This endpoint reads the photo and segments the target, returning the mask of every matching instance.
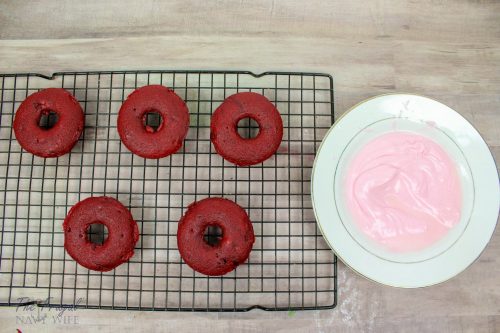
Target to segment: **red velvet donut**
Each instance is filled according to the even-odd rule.
[[[71,150],[78,140],[84,128],[84,114],[82,108],[74,97],[68,92],[61,88],[48,88],[35,93],[27,97],[21,104],[16,112],[13,127],[16,138],[22,148],[35,155],[42,157],[57,157],[66,154]],[[47,115],[51,111],[57,114],[58,119],[54,126],[48,129],[40,128],[39,123],[42,115]]]
[[[193,269],[203,274],[212,276],[223,275],[233,270],[247,259],[249,255],[255,240],[252,224],[246,212],[238,205],[232,201],[221,198],[208,198],[191,204],[179,222],[177,234],[177,241],[180,254],[186,263]],[[204,232],[210,226],[218,226],[222,231],[222,236],[217,245],[209,245],[204,239]]]
[[[250,92],[244,92],[235,94],[227,98],[216,110],[213,114],[211,120],[211,140],[218,154],[228,161],[240,166],[245,166],[257,164],[265,160],[274,154],[278,148],[281,142],[283,134],[283,124],[280,114],[274,105],[265,97],[259,94]],[[259,133],[255,138],[245,139],[240,136],[237,131],[237,125],[240,120],[246,118],[250,118],[256,121],[259,126]]]
[[[139,238],[139,234],[137,225],[128,209],[115,199],[103,196],[101,197],[91,197],[79,202],[71,208],[64,221],[63,226],[65,239],[64,240],[64,246],[69,255],[81,265],[89,269],[99,271],[107,271],[111,270],[130,259],[134,253],[134,248]],[[87,232],[90,225],[95,223],[104,224],[108,230],[108,237],[101,246],[90,242],[87,236]]]
[[[121,107],[118,116],[118,131],[121,139],[125,146],[133,153],[145,158],[158,159],[174,153],[179,150],[187,133],[189,126],[189,113],[186,105],[182,99],[171,90],[161,85],[148,85],[140,88],[131,93]],[[144,125],[148,112],[158,113],[162,117],[162,122],[155,132],[153,128]]]

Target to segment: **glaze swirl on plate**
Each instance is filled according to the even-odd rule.
[[[390,251],[401,253],[421,250],[433,244],[445,236],[452,227],[458,224],[461,215],[462,197],[461,187],[455,163],[439,144],[424,136],[404,131],[397,131],[381,135],[369,142],[355,155],[350,164],[346,182],[347,200],[349,209],[356,224],[364,234]]]

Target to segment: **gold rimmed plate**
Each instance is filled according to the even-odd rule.
[[[457,112],[443,104],[426,97],[410,94],[389,94],[372,98],[353,107],[337,121],[327,133],[318,151],[312,173],[312,200],[317,223],[328,244],[343,262],[360,274],[372,280],[389,286],[412,288],[433,285],[447,280],[463,271],[481,254],[493,234],[497,221],[500,203],[500,191],[498,174],[494,160],[488,146],[475,128]],[[431,246],[412,252],[393,252],[373,242],[361,232],[348,210],[344,189],[346,176],[353,156],[370,141],[380,136],[395,131],[404,131],[427,137],[440,145],[447,153],[455,164],[462,191],[460,217],[456,225],[441,239]]]

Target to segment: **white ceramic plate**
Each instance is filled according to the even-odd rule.
[[[459,114],[450,108],[429,98],[408,94],[390,94],[376,97],[360,103],[344,114],[327,133],[318,151],[312,173],[312,197],[314,210],[319,227],[330,247],[347,265],[362,275],[377,282],[391,286],[411,288],[428,286],[448,280],[468,267],[481,253],[489,241],[496,226],[500,205],[500,190],[498,174],[493,157],[486,144],[475,128]],[[462,208],[460,221],[446,236],[425,250],[405,254],[389,252],[371,241],[358,230],[348,212],[342,187],[349,161],[357,151],[373,138],[395,130],[413,132],[430,138],[439,143],[456,164],[462,188]]]

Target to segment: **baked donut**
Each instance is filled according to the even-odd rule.
[[[259,94],[251,92],[242,92],[230,96],[219,106],[213,114],[211,120],[211,140],[218,154],[228,161],[240,166],[245,166],[257,164],[265,160],[274,154],[278,148],[281,142],[283,134],[283,123],[279,112],[273,104],[265,97]],[[259,133],[255,138],[245,139],[240,136],[237,131],[237,126],[239,121],[245,118],[250,118],[256,121],[259,126]]]
[[[208,198],[191,204],[178,224],[177,238],[178,248],[181,256],[191,268],[203,274],[213,276],[223,275],[233,270],[247,259],[255,240],[252,224],[246,212],[238,205],[232,201],[221,198]],[[223,233],[217,244],[211,245],[203,239],[206,229],[214,226],[219,227]]]
[[[78,140],[84,128],[84,114],[82,108],[72,94],[61,88],[48,88],[30,95],[22,102],[16,112],[13,127],[16,139],[23,149],[35,155],[46,158],[49,157],[58,157],[67,153],[71,150]],[[57,116],[57,122],[50,128],[44,128],[39,125],[41,119],[43,115],[48,115],[54,112]]]
[[[139,234],[137,224],[133,219],[131,213],[118,200],[108,197],[103,196],[99,197],[90,197],[79,202],[71,208],[65,219],[63,224],[64,236],[64,246],[69,255],[81,265],[89,269],[97,271],[107,271],[111,270],[130,259],[134,253],[134,248],[139,238]],[[108,230],[108,236],[102,245],[95,244],[88,239],[87,232],[90,225],[96,223],[105,225]]]
[[[145,158],[156,159],[164,157],[174,153],[179,150],[187,133],[189,126],[189,113],[186,105],[182,99],[171,90],[161,85],[149,85],[137,89],[129,95],[119,110],[118,119],[118,131],[121,139],[125,146],[133,153]],[[161,118],[161,122],[156,130],[150,126],[146,125],[146,120],[149,113],[157,113]]]

